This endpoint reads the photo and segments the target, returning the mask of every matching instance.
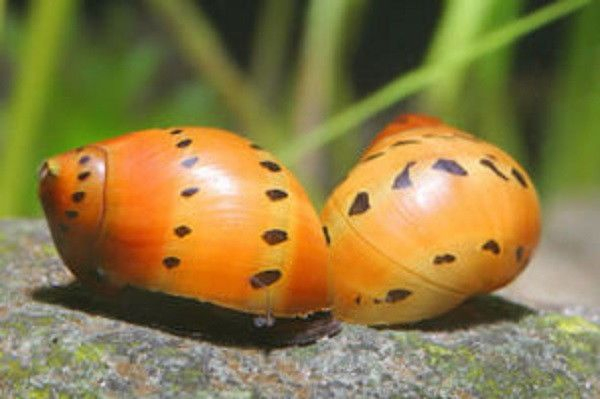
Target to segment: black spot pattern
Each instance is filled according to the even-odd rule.
[[[407,139],[405,140],[401,140],[394,142],[391,146],[393,147],[405,145],[414,144],[418,144],[422,142],[419,140],[411,139]]]
[[[485,159],[485,158],[480,160],[480,164],[489,169],[493,172],[499,177],[506,181],[508,178],[504,173],[499,170],[494,162],[488,159]]]
[[[459,176],[464,176],[468,175],[467,171],[454,160],[444,159],[438,159],[436,163],[432,167],[433,169],[438,170],[445,171],[445,172]]]
[[[175,267],[179,266],[181,262],[179,258],[172,256],[168,256],[170,257],[165,257],[162,262],[164,266],[170,269]]]
[[[323,232],[325,239],[327,245],[329,246],[331,242],[331,240],[327,226],[323,226]]]
[[[359,295],[355,297],[354,302],[358,305],[360,305],[362,301],[362,297],[363,296]]]
[[[277,172],[281,171],[281,167],[276,163],[271,161],[265,160],[267,161],[261,161],[260,164],[263,167],[272,172]]]
[[[490,239],[482,245],[481,249],[485,251],[489,251],[496,255],[500,254],[501,250],[499,245],[495,240],[491,239]]]
[[[265,242],[270,245],[276,245],[281,243],[287,240],[288,238],[287,232],[279,229],[273,229],[267,231],[263,233],[262,237]]]
[[[275,268],[271,270],[266,270],[262,272],[256,274],[250,278],[250,285],[255,289],[264,288],[269,286],[278,281],[281,277],[281,272]]]
[[[370,207],[369,200],[369,196],[367,192],[359,192],[356,196],[352,204],[349,209],[348,214],[350,216],[361,214],[367,211]]]
[[[197,193],[199,190],[199,188],[195,187],[190,187],[181,191],[180,195],[183,197],[190,197]]]
[[[263,146],[262,148],[260,145],[253,143],[251,143],[250,146],[252,149],[259,150],[263,150]]]
[[[442,255],[438,255],[434,258],[433,263],[437,265],[442,264],[455,262],[456,258],[454,255],[450,254],[444,254]]]
[[[388,291],[385,300],[385,302],[390,303],[394,303],[405,299],[411,295],[412,293],[411,291],[404,289],[395,289]]]
[[[91,172],[89,171],[86,171],[79,173],[77,177],[79,179],[77,180],[83,181],[87,179],[91,174]]]
[[[81,191],[77,191],[77,192],[72,193],[71,198],[73,202],[78,203],[82,201],[85,197],[85,192]]]
[[[78,162],[80,165],[84,165],[88,163],[90,160],[91,159],[90,156],[86,155],[85,155],[81,157]]]
[[[65,216],[70,219],[73,219],[78,217],[79,213],[77,211],[73,210],[66,210],[65,212]]]
[[[182,238],[191,233],[192,231],[193,230],[189,227],[185,225],[180,225],[174,229],[174,234],[181,238]]]
[[[276,201],[284,199],[288,197],[288,193],[286,191],[278,189],[271,189],[264,192],[271,201]]]
[[[188,146],[192,143],[192,140],[190,139],[185,139],[183,140],[178,142],[176,145],[178,148],[184,148]]]
[[[529,186],[528,185],[522,173],[520,173],[517,169],[513,168],[512,167],[511,173],[523,188],[527,188]]]
[[[176,135],[182,133],[183,130],[181,129],[174,129],[170,131],[171,136],[172,135]]]
[[[392,185],[392,189],[401,189],[409,187],[413,184],[410,179],[409,172],[410,168],[416,164],[416,162],[412,161],[407,163],[402,172],[397,175]]]
[[[188,158],[187,158],[182,161],[181,164],[183,167],[190,168],[194,166],[198,161],[199,158],[196,156]]]
[[[372,154],[368,156],[363,159],[363,162],[367,162],[380,157],[384,155],[384,152],[378,152],[373,154]]]
[[[522,246],[518,246],[515,252],[515,256],[517,261],[520,262],[523,258],[524,253],[524,249]]]

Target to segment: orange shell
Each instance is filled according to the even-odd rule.
[[[322,220],[329,232],[334,314],[344,321],[368,324],[390,324],[416,321],[437,316],[456,306],[470,296],[489,292],[507,284],[523,270],[537,245],[540,233],[540,210],[535,188],[525,171],[508,155],[496,147],[435,120],[430,123],[421,117],[408,116],[403,120],[417,123],[399,124],[395,122],[385,128],[346,179],[333,192],[322,214]]]
[[[48,160],[41,170],[40,195],[54,240],[65,263],[81,281],[99,290],[110,290],[129,285],[210,302],[221,306],[254,314],[271,314],[284,317],[308,314],[329,307],[327,288],[327,249],[319,218],[302,188],[292,174],[267,152],[243,138],[218,129],[184,127],[175,129],[159,129],[136,132],[71,151]]]

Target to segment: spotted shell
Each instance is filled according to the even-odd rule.
[[[535,189],[528,175],[518,163],[498,148],[430,117],[406,114],[394,121],[380,133],[355,167],[329,198],[321,217],[330,238],[330,260],[334,314],[344,321],[368,324],[389,324],[411,322],[434,317],[448,311],[473,295],[490,292],[510,282],[524,269],[538,242],[540,231],[540,209]]]
[[[329,307],[327,287],[327,248],[318,216],[296,178],[270,154],[243,138],[223,130],[193,127],[140,131],[77,149],[47,160],[41,168],[39,193],[52,235],[62,259],[80,281],[101,291],[111,291],[128,285],[179,296],[192,298],[252,314],[268,314],[284,317],[308,314]]]

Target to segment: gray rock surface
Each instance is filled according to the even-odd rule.
[[[496,296],[478,297],[439,320],[401,328],[381,329],[344,325],[341,334],[301,347],[269,348],[268,337],[255,342],[236,332],[243,319],[221,333],[215,325],[227,320],[206,310],[197,310],[190,300],[163,302],[134,293],[117,301],[95,297],[84,288],[71,284],[71,277],[58,258],[43,223],[39,221],[0,221],[0,397],[241,397],[406,397],[497,398],[600,397],[600,310],[578,306],[556,307],[553,311],[529,308]]]

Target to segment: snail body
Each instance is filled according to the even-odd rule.
[[[388,125],[376,138],[347,177],[330,196],[322,213],[322,220],[330,238],[331,289],[335,316],[344,321],[373,325],[412,322],[435,317],[455,307],[469,297],[498,289],[511,281],[525,268],[540,237],[540,212],[537,194],[529,177],[520,165],[501,149],[432,118],[415,115],[404,115]]]
[[[329,308],[327,285],[327,248],[318,216],[296,178],[270,154],[242,137],[219,129],[183,127],[139,131],[70,151],[46,161],[41,169],[39,193],[53,238],[63,261],[81,282],[99,291],[110,292],[128,285],[178,296],[192,298],[250,314],[284,317],[302,316]]]

